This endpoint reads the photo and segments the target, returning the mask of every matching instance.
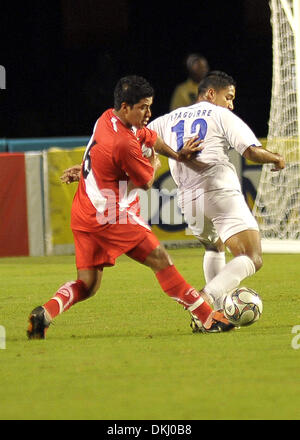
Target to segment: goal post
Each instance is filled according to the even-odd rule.
[[[262,247],[264,252],[295,252],[300,253],[300,0],[270,0],[273,49],[273,66],[272,89],[269,125],[266,148],[271,151],[279,153],[285,158],[286,164],[285,169],[278,172],[271,172],[272,167],[269,163],[263,166],[254,204],[253,212],[259,224],[262,238]]]

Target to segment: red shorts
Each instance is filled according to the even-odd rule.
[[[78,230],[72,230],[74,238],[75,247],[76,263],[77,269],[86,269],[96,267],[100,269],[106,266],[114,266],[116,258],[125,253],[132,258],[142,263],[153,250],[158,247],[160,243],[152,231],[138,224],[109,224],[99,232],[89,232]]]

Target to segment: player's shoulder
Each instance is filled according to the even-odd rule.
[[[227,108],[220,106],[212,104],[214,106],[214,110],[213,113],[214,113],[216,117],[220,118],[223,122],[228,121],[229,123],[232,121],[236,120],[236,121],[240,119],[233,111]]]
[[[198,107],[200,109],[204,109],[210,114],[220,115],[225,114],[228,112],[231,113],[231,111],[230,110],[226,108],[207,101],[200,101],[199,103],[195,104],[196,108]]]
[[[106,126],[107,128],[108,123],[112,122],[111,121],[112,115],[113,117],[112,109],[109,109],[105,111],[99,116],[94,125],[94,133],[97,133],[97,131],[101,131],[105,129]]]
[[[159,116],[152,120],[150,122],[147,126],[148,129],[153,130],[157,132],[165,125],[166,118],[167,114]]]
[[[102,122],[110,120],[113,115],[113,109],[110,108],[110,109],[105,110],[99,117],[97,121],[98,122]]]
[[[232,115],[235,114],[231,111],[233,110],[228,109],[228,108],[216,105],[217,111],[221,114]]]

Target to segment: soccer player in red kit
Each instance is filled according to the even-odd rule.
[[[119,79],[114,92],[114,109],[106,110],[95,124],[94,131],[85,151],[79,185],[72,204],[71,225],[74,237],[77,273],[77,280],[68,282],[59,288],[53,297],[42,306],[37,307],[30,313],[27,334],[29,339],[44,339],[45,333],[51,322],[57,315],[65,311],[78,302],[86,299],[95,294],[100,285],[104,267],[113,266],[117,257],[124,254],[151,268],[165,293],[180,303],[203,323],[204,332],[228,331],[233,327],[221,312],[214,312],[195,289],[185,281],[173,264],[168,254],[149,227],[139,215],[139,201],[137,195],[137,188],[147,189],[152,186],[158,164],[153,148],[164,150],[171,157],[177,160],[184,160],[185,151],[196,151],[199,143],[193,139],[186,143],[183,151],[179,154],[170,149],[156,133],[146,127],[151,115],[150,109],[152,104],[154,91],[145,79],[137,76],[129,76]],[[153,151],[148,159],[142,155],[142,146]]]

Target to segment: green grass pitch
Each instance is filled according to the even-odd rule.
[[[265,255],[263,269],[242,283],[258,291],[263,299],[264,309],[261,319],[252,326],[224,334],[191,334],[188,313],[163,293],[151,270],[123,256],[118,259],[116,266],[105,270],[100,291],[92,298],[76,305],[64,314],[59,316],[50,328],[45,341],[28,341],[26,336],[27,318],[32,308],[47,301],[61,284],[75,277],[74,257],[68,256],[34,258],[0,258],[0,325],[6,329],[6,349],[0,349],[0,419],[20,420],[57,419],[140,420],[300,419],[299,391],[300,387],[300,349],[292,348],[293,327],[300,324],[300,288],[299,277],[300,255]],[[198,288],[203,286],[202,260],[203,250],[195,248],[169,251],[178,269],[191,284]]]

